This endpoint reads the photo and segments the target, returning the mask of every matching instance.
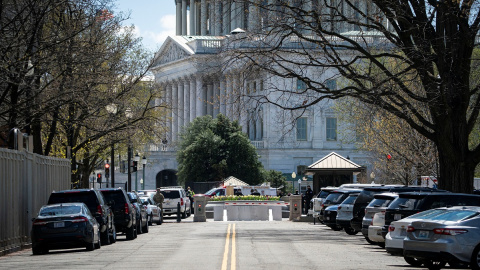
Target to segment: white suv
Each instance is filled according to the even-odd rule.
[[[181,217],[184,218],[191,215],[190,200],[186,195],[185,190],[179,186],[173,187],[161,187],[160,190],[164,196],[163,209],[163,215],[177,215],[177,207],[180,203],[180,209]]]

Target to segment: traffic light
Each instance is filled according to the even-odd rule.
[[[136,172],[137,170],[138,162],[137,161],[133,161],[132,170],[132,172]]]
[[[105,177],[108,178],[109,176],[110,165],[111,164],[107,163],[105,165]]]
[[[103,174],[99,173],[97,175],[97,183],[101,183],[102,179],[102,175]]]

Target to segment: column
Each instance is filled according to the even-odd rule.
[[[183,115],[184,109],[184,87],[183,80],[179,80],[181,81],[178,81],[178,89],[177,87],[178,95],[178,100],[177,119],[178,119],[177,126],[178,127],[177,132],[177,139],[178,141],[178,136],[181,132],[184,125],[184,118],[183,120],[184,113]]]
[[[187,35],[187,0],[182,0],[182,35]]]
[[[219,97],[220,113],[224,115],[224,116],[228,115],[226,113],[226,100],[227,96],[226,89],[226,82],[224,77],[222,76],[220,79],[220,93]]]
[[[201,13],[201,4],[197,2],[195,5],[196,10],[195,12],[196,18],[195,35],[200,35],[201,33],[201,22],[202,18]]]
[[[207,100],[206,98],[207,104],[207,115],[211,115],[213,118],[213,84],[210,82],[208,82],[207,87]]]
[[[234,110],[234,103],[233,79],[231,74],[227,74],[226,80],[227,78],[226,85],[226,114],[228,118],[232,121],[234,120],[233,114]]]
[[[215,4],[214,0],[210,0],[209,5],[209,18],[208,31],[208,35],[211,36],[215,35],[215,19],[216,21],[215,14]]]
[[[259,25],[260,15],[258,3],[258,0],[254,0],[253,2],[249,4],[248,21],[248,30],[250,30],[250,32],[254,32],[258,31]]]
[[[201,0],[201,34],[202,36],[206,36],[207,32],[207,16],[208,18],[207,9],[207,5],[206,0]]]
[[[184,80],[184,111],[183,109],[184,115],[183,114],[184,121],[184,126],[187,126],[190,122],[190,82],[188,78]]]
[[[178,116],[177,111],[178,107],[178,86],[177,82],[172,82],[172,108],[171,112],[172,112],[171,116],[172,120],[172,139],[171,137],[172,142],[176,142],[177,141],[178,127]]]
[[[189,115],[190,122],[194,122],[193,121],[196,117],[196,96],[197,98],[196,91],[196,82],[194,77],[191,77],[189,81],[190,81],[190,117]]]
[[[233,76],[232,81],[232,89],[233,89],[231,93],[232,97],[232,113],[233,117],[232,120],[235,120],[240,121],[240,99],[239,82],[239,78],[235,76]]]
[[[222,101],[220,96],[221,94],[220,85],[220,81],[216,78],[215,78],[214,82],[213,103],[214,109],[213,116],[216,117],[220,112],[220,105]]]
[[[190,28],[189,35],[197,35],[195,34],[196,32],[195,28],[196,24],[196,9],[195,0],[190,0]]]
[[[165,137],[168,141],[171,141],[172,135],[172,121],[171,114],[169,116],[168,113],[165,117],[166,128]],[[168,108],[167,108],[171,113],[172,100],[172,86],[173,85],[169,84],[167,85],[166,86],[166,100],[165,104],[167,104]]]
[[[237,27],[245,30],[245,3],[241,2],[239,3],[237,3],[237,7],[238,11],[237,16]]]
[[[182,29],[182,11],[181,0],[176,0],[176,35],[181,35]]]
[[[256,117],[256,129],[255,140],[257,141],[261,141],[262,139],[262,133],[263,117],[262,115],[263,111],[260,106],[260,108],[257,110]]]
[[[220,36],[222,33],[222,15],[221,0],[216,0],[215,3],[215,21],[214,19],[215,25],[215,34],[216,36]]]
[[[237,28],[237,8],[238,4],[234,1],[230,3],[230,30],[231,28],[230,32]]]
[[[206,98],[205,92],[204,90],[203,81],[202,77],[198,76],[196,79],[196,117],[203,116],[206,114],[205,106],[204,106]]]
[[[240,96],[239,97],[239,109],[240,119],[239,121],[243,128],[242,129],[243,133],[247,133],[248,118],[248,113],[246,103],[245,88],[246,90],[245,83],[243,80],[243,78],[239,78],[238,87],[239,85],[238,92]]]
[[[223,0],[223,18],[222,22],[223,28],[223,35],[227,35],[230,34],[231,31],[230,26],[231,16],[230,5],[230,1],[228,0]]]

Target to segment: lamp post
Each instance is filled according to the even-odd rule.
[[[147,160],[145,156],[143,156],[142,161],[143,169],[142,184],[141,182],[142,186],[142,190],[146,189],[145,188],[145,167],[147,163]]]
[[[294,191],[295,188],[293,187],[295,186],[294,183],[296,177],[296,173],[294,172],[293,171],[291,175],[292,179],[292,190],[293,188],[292,192],[294,193],[295,189]]]
[[[137,152],[134,158],[134,162],[135,160],[134,166],[136,167],[135,170],[135,191],[138,191],[138,168],[137,170],[138,166],[138,161],[140,161],[140,157]]]
[[[131,157],[132,153],[130,138],[129,139],[128,143],[127,156],[127,164],[128,162],[127,171],[128,176],[127,181],[127,191],[131,191],[132,190],[131,183]],[[125,115],[129,122],[132,117],[133,119],[133,113],[131,109],[129,108],[127,108],[125,112]]]

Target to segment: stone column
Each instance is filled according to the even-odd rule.
[[[172,120],[172,139],[171,137],[172,142],[176,142],[177,141],[178,127],[178,112],[177,114],[178,106],[178,84],[176,81],[172,82],[172,109],[172,116],[171,114]]]
[[[230,26],[231,19],[230,2],[229,0],[223,0],[223,23],[222,22],[223,28],[223,35],[227,35],[230,34],[231,31]]]
[[[190,122],[194,122],[193,121],[196,117],[196,101],[197,97],[196,92],[196,82],[194,77],[191,77],[189,81],[190,81],[190,114],[189,116]]]
[[[172,120],[171,116],[172,100],[172,84],[167,84],[166,87],[166,99],[165,104],[167,104],[168,108],[169,112],[170,110],[170,115],[166,115],[165,118],[166,128],[167,128],[165,137],[170,141],[172,137]]]
[[[176,0],[176,35],[181,35],[182,31],[182,9],[181,0]]]
[[[195,0],[190,0],[190,13],[189,11],[190,16],[190,20],[189,25],[190,23],[189,35],[196,35],[196,28],[195,30],[196,22],[196,9]]]
[[[208,82],[207,87],[207,100],[206,98],[207,104],[207,115],[214,116],[213,113],[213,86],[212,82]]]
[[[237,7],[238,11],[237,16],[237,27],[245,30],[245,3],[241,2],[239,3],[237,3]]]
[[[220,90],[219,99],[220,113],[224,115],[224,116],[228,115],[226,113],[226,100],[227,96],[226,91],[226,84],[225,77],[222,76],[220,79]]]
[[[178,140],[178,134],[181,132],[184,125],[184,118],[183,120],[184,112],[184,85],[183,80],[179,80],[181,81],[178,81],[177,92],[178,90],[178,100],[177,119],[178,119],[177,124],[177,131],[178,131],[176,139]]]
[[[211,36],[215,35],[215,19],[216,21],[215,12],[216,12],[215,7],[215,2],[214,0],[210,0],[209,5],[209,28],[208,35]]]
[[[195,3],[195,14],[196,18],[195,25],[196,23],[195,30],[195,35],[197,35],[197,36],[201,34],[201,22],[202,18],[201,13],[201,6],[199,2]]]
[[[254,1],[250,3],[249,7],[248,18],[248,30],[252,31],[250,32],[255,32],[259,30],[259,20],[261,19],[260,17],[259,6],[258,0],[254,0]]]
[[[205,105],[206,95],[204,89],[203,81],[202,77],[198,76],[196,79],[196,117],[203,116],[206,114]]]
[[[207,34],[207,16],[208,18],[207,9],[207,4],[206,0],[201,0],[201,33],[199,33],[203,36],[206,36]]]
[[[190,82],[188,78],[184,80],[184,111],[183,109],[184,115],[183,114],[184,121],[184,126],[187,126],[190,121]]]
[[[215,26],[215,32],[214,30],[215,36],[220,36],[222,33],[222,15],[221,0],[216,0],[215,3],[215,18],[214,22]]]
[[[233,114],[234,110],[233,105],[234,107],[233,88],[233,79],[231,74],[227,74],[226,81],[226,95],[225,99],[226,105],[226,114],[228,118],[232,121],[234,120]]]
[[[182,0],[182,35],[187,35],[187,0]]]
[[[216,117],[220,112],[220,105],[221,101],[220,97],[221,93],[220,88],[220,83],[218,79],[216,78],[214,79],[213,90],[213,116]]]
[[[238,5],[234,0],[230,5],[230,31],[232,31],[238,27],[237,24],[237,16],[238,10],[237,12]]]
[[[239,102],[239,110],[240,118],[239,123],[243,126],[242,131],[247,134],[248,117],[248,113],[246,103],[246,86],[244,81],[240,78],[239,83],[239,87],[238,91],[240,95]]]

